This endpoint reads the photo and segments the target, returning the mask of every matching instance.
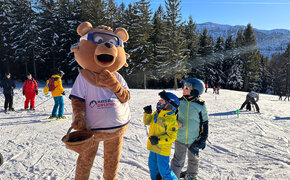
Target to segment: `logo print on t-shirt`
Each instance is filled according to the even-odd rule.
[[[96,106],[97,104],[98,103],[94,100],[90,102],[89,106],[92,108]]]
[[[107,100],[101,100],[95,101],[97,100],[92,100],[89,104],[90,107],[93,108],[101,109],[102,108],[110,108],[114,106],[116,106],[116,104],[113,100],[109,99],[105,99]]]

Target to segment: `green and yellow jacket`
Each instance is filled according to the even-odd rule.
[[[171,144],[176,140],[177,136],[178,124],[177,125],[176,115],[172,111],[162,110],[161,110],[158,114],[156,110],[153,114],[149,114],[145,113],[144,112],[143,121],[145,125],[150,125],[149,130],[149,137],[152,136],[156,136],[160,139],[157,145],[152,145],[148,138],[147,147],[147,149],[155,153],[165,156],[170,156]]]
[[[192,144],[194,141],[199,140],[206,141],[208,134],[208,115],[206,107],[204,101],[200,99],[196,98],[192,99],[193,100],[188,100],[183,96],[180,100],[180,105],[178,109],[178,121],[184,124],[183,125],[183,126],[179,128],[177,135],[177,141],[178,141],[185,144]]]

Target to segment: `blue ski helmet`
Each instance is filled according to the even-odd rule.
[[[191,90],[191,95],[195,97],[197,97],[204,93],[205,87],[204,83],[200,79],[194,78],[189,78],[184,81],[183,88],[186,88]]]
[[[172,106],[169,108],[173,110],[171,111],[175,111],[178,107],[180,105],[179,98],[175,95],[173,93],[167,92],[164,90],[163,91],[159,93],[159,96],[163,99],[164,99],[166,103],[170,106]]]

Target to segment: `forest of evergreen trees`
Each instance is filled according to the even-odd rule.
[[[283,54],[275,54],[270,58],[263,56],[257,47],[256,38],[250,23],[245,29],[240,29],[235,37],[229,36],[225,39],[219,36],[216,40],[209,35],[206,28],[201,32],[197,32],[193,17],[188,17],[187,21],[182,20],[180,0],[165,0],[165,7],[160,5],[156,11],[152,11],[149,0],[140,0],[128,5],[118,4],[113,0],[0,0],[0,79],[8,70],[12,75],[14,79],[23,80],[27,72],[32,73],[37,80],[46,80],[55,69],[59,68],[65,72],[64,80],[74,80],[78,73],[78,65],[69,49],[80,40],[75,30],[82,21],[90,21],[94,26],[103,25],[110,26],[114,29],[120,27],[126,28],[131,38],[125,45],[126,52],[130,53],[130,57],[127,61],[130,67],[118,70],[126,80],[130,88],[157,88],[180,87],[181,80],[187,77],[197,77],[208,83],[210,87],[218,84],[223,88],[246,91],[251,90],[266,93],[284,93],[289,90],[290,82],[290,44]]]

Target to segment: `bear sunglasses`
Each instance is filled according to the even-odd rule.
[[[123,41],[117,36],[109,33],[103,32],[92,32],[94,33],[90,33],[86,34],[80,38],[80,42],[82,39],[87,40],[95,44],[101,44],[107,42],[111,43],[112,44],[116,47],[123,47]],[[103,40],[105,39],[103,37],[106,37],[110,40]],[[98,35],[102,35],[104,36],[102,37],[103,36],[98,36]]]

